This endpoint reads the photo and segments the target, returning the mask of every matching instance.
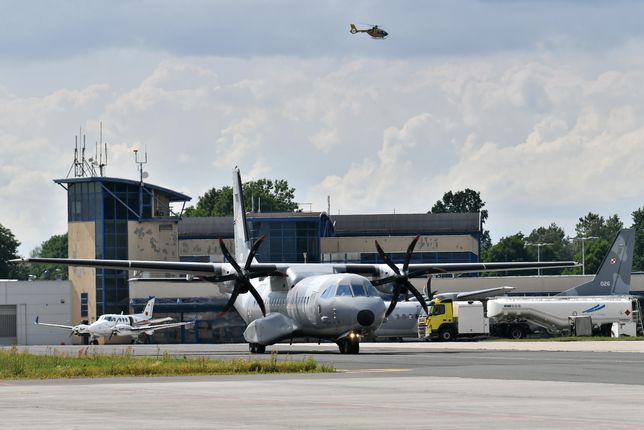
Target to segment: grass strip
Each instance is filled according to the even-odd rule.
[[[301,360],[279,360],[275,352],[268,359],[250,358],[228,360],[212,359],[205,357],[172,357],[166,354],[155,357],[135,357],[128,352],[118,355],[90,354],[87,349],[82,349],[76,357],[65,356],[53,350],[51,355],[37,355],[19,351],[14,348],[7,351],[0,351],[0,379],[46,379],[69,378],[95,378],[104,377],[212,375],[287,373],[310,373],[335,372],[335,367],[328,365],[322,365],[312,358],[305,358]]]

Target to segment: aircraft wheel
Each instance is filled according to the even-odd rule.
[[[525,335],[524,331],[522,327],[518,325],[514,325],[509,328],[508,333],[508,337],[511,339],[521,339],[525,337]]]
[[[96,339],[92,340],[90,342],[91,345],[99,345],[99,341]]]
[[[249,349],[250,353],[255,354],[261,354],[265,353],[266,346],[254,343],[249,343]]]
[[[349,344],[349,349],[348,353],[351,354],[359,354],[359,347],[360,345],[358,341],[354,341]]]
[[[348,347],[348,344],[346,340],[344,339],[341,340],[337,342],[339,349],[339,350],[341,354],[345,354],[349,352],[347,351]]]

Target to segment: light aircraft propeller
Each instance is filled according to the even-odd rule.
[[[384,316],[388,317],[393,311],[399,300],[400,294],[408,294],[410,291],[417,299],[427,314],[429,313],[427,304],[421,293],[410,283],[409,278],[417,277],[429,274],[445,272],[444,270],[436,268],[429,268],[416,270],[408,272],[409,265],[414,248],[420,236],[416,236],[408,246],[402,271],[398,268],[384,251],[376,239],[375,244],[376,248],[380,256],[387,265],[391,268],[394,273],[390,276],[372,281],[372,285],[376,286],[389,283],[393,283],[393,294],[391,302]]]

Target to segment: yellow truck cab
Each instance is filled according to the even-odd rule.
[[[424,320],[419,318],[419,334],[422,338],[422,327],[424,326],[424,337],[444,341],[450,341],[459,336],[489,335],[489,319],[485,317],[485,311],[482,302],[478,301],[460,301],[433,299],[430,303],[429,310],[429,314]]]

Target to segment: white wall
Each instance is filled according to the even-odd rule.
[[[36,316],[40,316],[40,321],[67,325],[71,323],[71,283],[67,281],[6,281],[0,280],[0,305],[16,305],[17,333],[16,343],[20,345],[36,345],[40,344],[57,345],[63,343],[70,344],[69,331],[52,327],[36,326],[34,322]]]

